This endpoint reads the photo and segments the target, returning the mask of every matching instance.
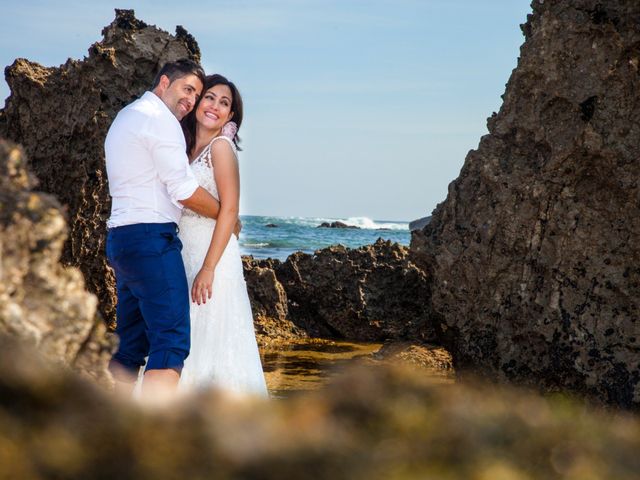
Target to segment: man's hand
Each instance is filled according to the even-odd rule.
[[[242,223],[240,219],[241,218],[238,218],[234,228],[234,230],[233,232],[236,236],[238,239],[242,228]]]

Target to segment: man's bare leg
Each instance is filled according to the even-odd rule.
[[[109,367],[114,379],[114,392],[118,397],[128,399],[128,400],[132,399],[133,392],[137,376],[132,374],[131,372],[123,367],[118,363],[114,361]]]
[[[145,372],[142,384],[142,400],[146,403],[161,404],[174,398],[180,377],[179,373],[175,370],[171,369],[153,369]]]

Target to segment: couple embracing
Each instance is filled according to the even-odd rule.
[[[110,364],[118,393],[131,395],[140,369],[146,363],[142,386],[142,398],[153,400],[172,394],[177,388],[188,390],[198,387],[216,387],[235,392],[267,396],[267,391],[254,332],[252,313],[244,279],[238,241],[239,176],[237,154],[237,131],[242,123],[243,109],[242,100],[236,86],[221,75],[206,76],[200,66],[188,59],[166,64],[159,72],[151,90],[119,112],[110,128],[105,141],[106,166],[112,203],[111,215],[107,223],[107,258],[115,273],[118,302],[116,332],[120,339],[119,347]]]

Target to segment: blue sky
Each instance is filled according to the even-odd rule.
[[[24,57],[47,66],[58,66],[68,58],[82,59],[92,43],[101,40],[101,29],[114,19],[114,8],[133,8],[138,18],[173,33],[177,24],[183,25],[199,42],[206,72],[224,74],[239,86],[245,103],[245,120],[241,132],[243,151],[240,156],[242,189],[241,214],[346,218],[360,215],[381,220],[409,220],[427,215],[445,198],[448,184],[457,176],[467,153],[486,132],[486,118],[499,109],[504,86],[516,64],[523,38],[519,26],[530,12],[530,0],[304,0],[130,1],[126,4],[109,1],[64,1],[24,0],[3,5],[0,21],[0,65],[10,65],[16,57]],[[10,95],[5,81],[0,82],[0,98]]]

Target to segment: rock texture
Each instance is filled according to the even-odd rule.
[[[335,379],[327,388],[308,395],[261,403],[242,402],[210,392],[162,411],[143,411],[133,405],[116,404],[95,388],[39,362],[37,353],[0,339],[0,456],[3,478],[27,480],[58,478],[73,480],[126,478],[162,480],[179,478],[256,479],[436,479],[464,480],[535,479],[636,479],[640,466],[640,424],[637,418],[607,415],[566,399],[544,399],[534,395],[490,386],[435,385],[418,370],[381,367],[354,370]]]
[[[627,406],[640,406],[640,156],[640,4],[635,0],[569,0],[561,2],[534,0],[532,13],[523,29],[526,38],[518,64],[509,81],[501,110],[488,120],[489,134],[481,139],[478,149],[470,152],[458,179],[450,185],[447,200],[438,206],[429,225],[412,239],[413,258],[433,275],[433,308],[441,317],[441,337],[458,365],[472,367],[502,378],[533,383],[550,389],[569,388],[596,396],[607,402]]]
[[[38,349],[41,355],[51,361],[72,366],[106,384],[110,380],[106,368],[114,341],[105,337],[106,327],[96,311],[97,298],[85,291],[81,273],[76,268],[65,268],[58,262],[67,234],[66,223],[59,203],[53,196],[34,191],[36,180],[27,170],[25,157],[18,147],[0,139],[0,334],[16,338]]]
[[[319,250],[313,255],[298,252],[292,255],[283,263],[274,263],[274,270],[287,295],[290,318],[293,322],[312,336],[331,337],[371,341],[390,339],[411,338],[427,341],[433,338],[429,309],[430,289],[427,275],[410,262],[408,248],[379,239],[375,244],[352,250],[339,245]]]
[[[427,216],[427,217],[420,218],[412,221],[409,223],[409,230],[411,231],[422,230],[428,225],[431,220],[431,216]]]
[[[178,27],[174,36],[136,19],[131,10],[117,10],[114,22],[103,30],[104,39],[89,48],[88,57],[80,61],[69,60],[58,68],[48,68],[24,59],[18,59],[4,72],[11,91],[5,107],[0,114],[0,135],[22,145],[29,159],[29,167],[39,180],[41,189],[56,196],[67,210],[70,233],[62,257],[62,263],[79,267],[84,275],[87,287],[99,297],[101,314],[112,324],[115,320],[115,297],[113,277],[104,257],[105,223],[110,211],[110,205],[104,160],[103,145],[108,127],[118,111],[149,88],[156,73],[165,62],[186,57],[199,60],[200,53],[195,41],[183,28]]]
[[[251,257],[243,257],[244,276],[246,281],[254,318],[254,325],[259,344],[263,346],[272,342],[294,338],[301,338],[307,336],[305,331],[297,327],[289,318],[287,295],[282,285],[277,279],[274,267],[278,262],[270,259],[264,260],[255,260]]]
[[[353,249],[337,245],[316,251],[314,255],[297,252],[283,262],[274,259],[256,260],[250,257],[244,257],[244,270],[255,319],[257,332],[268,337],[281,338],[320,337],[367,341],[380,341],[390,339],[413,339],[419,342],[434,340],[435,334],[430,317],[430,286],[428,276],[410,261],[408,247],[380,239],[375,244]]]

